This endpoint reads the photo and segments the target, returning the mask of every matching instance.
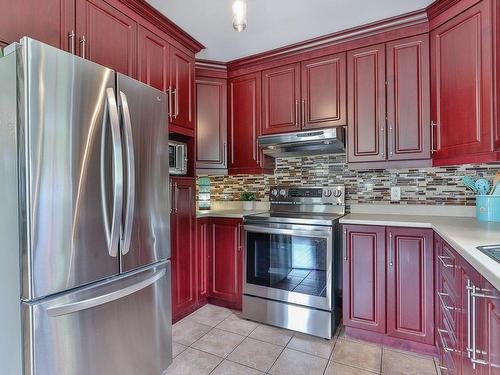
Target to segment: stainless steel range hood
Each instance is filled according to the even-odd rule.
[[[273,157],[302,156],[324,154],[338,154],[345,153],[345,127],[336,127],[325,129],[263,136],[258,137],[258,141],[259,147],[263,149],[264,154]]]

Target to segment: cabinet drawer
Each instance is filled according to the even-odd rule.
[[[439,274],[447,278],[452,286],[456,289],[457,281],[456,268],[457,270],[457,261],[456,256],[454,252],[447,243],[443,242],[441,250],[437,255],[437,261],[439,269]]]

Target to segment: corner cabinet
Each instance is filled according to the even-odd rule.
[[[230,79],[228,85],[228,98],[229,122],[228,126],[229,148],[229,174],[257,174],[261,173],[272,172],[272,168],[267,163],[269,162],[258,148],[257,139],[262,133],[261,124],[261,73],[259,72]]]
[[[348,89],[348,164],[353,168],[423,166],[430,165],[430,106],[429,41],[428,35],[420,35],[363,48],[347,52]]]
[[[195,72],[194,59],[193,57],[179,50],[172,46],[170,56],[171,61],[170,68],[171,100],[170,115],[171,129],[185,135],[193,135],[195,127],[194,113],[195,99],[194,93],[195,89],[195,81],[194,76]]]
[[[228,164],[227,151],[227,80],[222,78],[202,77],[197,77],[196,82],[196,141],[196,168],[198,173],[227,173]]]
[[[410,347],[418,351],[429,354],[434,354],[434,302],[433,231],[429,229],[351,225],[344,225],[343,268],[343,319],[348,335],[372,340],[392,346],[403,348]]]
[[[431,110],[434,127],[433,132],[434,139],[433,144],[434,153],[432,162],[435,166],[485,162],[500,160],[500,144],[499,140],[500,126],[495,116],[494,106],[498,106],[498,97],[495,104],[494,83],[494,60],[494,54],[499,52],[495,51],[494,44],[498,37],[499,25],[495,25],[494,21],[499,22],[494,13],[500,14],[500,8],[497,1],[483,0],[431,31],[431,74],[432,78],[431,95]],[[498,62],[495,69],[500,70]]]
[[[195,248],[196,219],[195,196],[196,192],[195,179],[183,177],[171,177],[170,189],[171,195],[171,202],[170,207],[171,211],[170,220],[171,244],[172,280],[172,300],[173,320],[176,321],[189,314],[197,308],[196,266],[197,262]]]

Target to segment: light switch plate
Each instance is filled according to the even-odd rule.
[[[401,197],[401,191],[400,187],[396,187],[391,187],[391,201],[400,201]]]

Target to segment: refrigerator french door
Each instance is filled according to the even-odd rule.
[[[104,67],[28,38],[23,38],[18,44],[9,46],[0,60],[0,138],[2,142],[0,172],[2,183],[0,190],[0,229],[4,245],[0,249],[0,299],[5,307],[0,318],[0,331],[10,335],[0,335],[0,362],[9,369],[9,374],[53,375],[72,374],[162,374],[172,360],[171,335],[168,163],[168,135],[165,94]]]

